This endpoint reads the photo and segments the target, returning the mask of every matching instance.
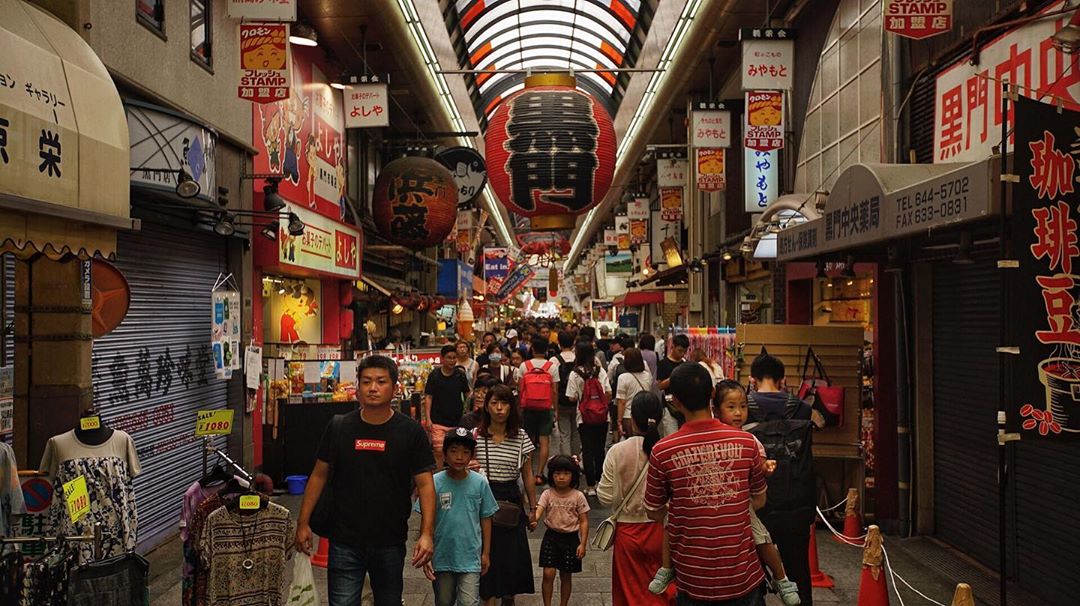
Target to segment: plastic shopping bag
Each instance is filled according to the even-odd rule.
[[[289,589],[287,606],[318,606],[319,602],[315,587],[312,569],[309,558],[304,553],[296,553],[293,557],[293,564],[292,579]]]

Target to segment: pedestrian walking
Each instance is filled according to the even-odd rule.
[[[582,456],[587,485],[586,496],[595,496],[597,484],[600,478],[604,464],[606,439],[608,431],[608,407],[611,396],[610,388],[604,368],[597,363],[591,342],[586,340],[578,340],[575,350],[575,366],[569,375],[566,393],[567,398],[574,406],[575,420],[581,439]]]
[[[534,485],[526,485],[527,490],[546,483],[543,467],[548,458],[554,423],[554,413],[558,400],[559,366],[557,361],[549,360],[547,356],[548,343],[543,337],[537,336],[532,341],[532,358],[521,365],[515,376],[519,389],[524,429],[539,451],[538,465]]]
[[[443,466],[443,458],[442,440],[447,431],[457,427],[465,410],[465,402],[470,391],[468,378],[463,370],[457,366],[457,351],[454,345],[444,345],[440,353],[440,367],[431,371],[428,376],[425,386],[422,423],[429,432],[436,463],[436,469],[441,470]]]
[[[576,362],[575,341],[574,335],[567,331],[561,331],[558,337],[561,352],[551,360],[558,365],[559,381],[558,390],[559,394],[556,412],[556,425],[555,442],[553,450],[554,454],[560,454],[572,457],[580,457],[582,450],[582,441],[578,426],[578,414],[576,402],[568,397],[568,390],[570,375]]]
[[[312,552],[312,523],[326,533],[324,537],[330,541],[327,575],[329,606],[355,606],[360,600],[365,577],[370,577],[375,606],[400,606],[402,600],[405,547],[414,484],[419,498],[422,528],[411,559],[412,566],[421,568],[432,558],[435,515],[435,491],[431,472],[435,463],[427,435],[415,421],[390,407],[398,385],[398,369],[394,361],[383,355],[364,357],[358,364],[360,409],[334,418],[325,430],[317,450],[315,466],[309,477],[298,519],[295,544],[306,555]],[[327,486],[331,489],[325,502],[319,502]],[[317,502],[319,511],[313,520]]]
[[[560,579],[560,606],[568,606],[572,590],[572,574],[582,572],[582,561],[586,554],[589,524],[587,514],[590,510],[585,494],[576,488],[580,480],[580,469],[577,463],[568,456],[556,454],[547,464],[547,475],[550,488],[542,493],[531,523],[533,529],[542,519],[547,529],[542,540],[539,563],[543,571],[542,597],[545,606],[551,606],[556,572]]]
[[[455,346],[457,366],[464,370],[470,386],[474,383],[477,370],[479,369],[479,363],[472,356],[472,344],[463,339],[457,341]]]
[[[674,603],[674,586],[664,595],[654,595],[643,591],[653,577],[654,572],[661,563],[661,551],[664,531],[661,523],[650,519],[644,505],[645,484],[643,475],[647,473],[649,456],[660,437],[658,429],[663,417],[663,405],[655,394],[641,391],[631,401],[632,434],[627,439],[611,447],[604,462],[602,476],[597,487],[597,498],[601,504],[614,510],[621,506],[622,510],[616,520],[615,538],[612,550],[612,606],[668,606]]]
[[[641,392],[649,392],[653,383],[653,377],[645,367],[640,350],[632,347],[622,352],[623,359],[622,364],[625,368],[625,372],[618,378],[616,391],[617,409],[617,418],[621,420],[616,436],[616,442],[622,437],[631,435],[630,425],[631,417],[629,403],[635,395]]]

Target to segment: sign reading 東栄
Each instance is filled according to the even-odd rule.
[[[268,23],[243,23],[239,25],[240,43],[240,60],[241,74],[238,94],[240,98],[257,103],[273,103],[290,97],[289,25],[285,23],[276,24]]]
[[[782,28],[747,28],[740,31],[742,54],[741,74],[743,90],[766,89],[790,90],[793,85],[794,47],[794,30]]]
[[[389,126],[389,120],[388,89],[385,83],[347,84],[344,91],[345,128],[364,128]]]
[[[952,24],[952,0],[885,0],[884,18],[886,31],[905,37],[916,39],[928,38],[951,30]]]

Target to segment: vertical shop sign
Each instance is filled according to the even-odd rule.
[[[502,302],[517,294],[527,283],[531,281],[535,274],[535,270],[530,265],[524,264],[520,264],[510,273],[497,292],[495,297],[497,301]]]
[[[457,212],[457,217],[455,225],[455,248],[460,253],[465,254],[470,252],[473,234],[473,230],[476,228],[475,215],[471,210],[462,210]]]
[[[717,147],[726,148],[731,146],[731,112],[726,110],[696,110],[692,112],[691,131],[691,142],[694,147]]]
[[[709,192],[722,191],[726,190],[725,157],[725,150],[721,148],[697,148],[696,153],[696,181],[697,187],[700,191]]]
[[[227,13],[230,18],[260,21],[272,21],[295,22],[297,17],[297,0],[228,0]]]
[[[285,23],[278,24],[264,23],[248,23],[240,25],[240,60],[241,74],[238,94],[240,98],[260,104],[277,102],[290,97],[290,88],[289,25]]]
[[[218,379],[232,379],[232,371],[241,369],[240,332],[241,323],[240,310],[240,296],[238,292],[233,290],[214,290],[212,294],[212,328],[211,343],[215,375]]]
[[[619,250],[629,250],[631,242],[630,235],[630,219],[625,215],[619,215],[615,217],[615,229],[617,240],[617,246]]]
[[[683,195],[687,177],[688,162],[685,156],[685,152],[661,153],[658,159],[658,183],[661,212],[665,220],[674,221],[681,220],[683,213]]]
[[[635,197],[627,202],[627,216],[631,221],[636,220],[647,220],[649,217],[649,199],[646,197]]]
[[[388,95],[388,89],[386,83],[369,83],[365,84],[347,85],[344,90],[345,124],[346,128],[368,128],[389,126]]]
[[[664,262],[665,257],[663,249],[661,245],[665,240],[672,239],[681,250],[681,220],[677,221],[670,221],[663,219],[661,211],[652,211],[650,242],[651,254],[654,266]]]
[[[1080,146],[1080,138],[1074,128],[1080,121],[1080,112],[1065,110],[1020,96],[1015,109],[1015,168],[1020,180],[1014,187],[1013,238],[1020,265],[1017,275],[1014,317],[1020,354],[1015,379],[1015,396],[1010,405],[1011,421],[1029,435],[1080,437],[1080,314],[1080,239],[1078,235],[1080,194],[1077,190],[1077,161],[1070,152]]]
[[[618,246],[618,239],[615,227],[609,228],[604,228],[604,246]]]
[[[926,38],[950,31],[952,26],[952,0],[885,0],[885,30],[904,37],[916,39]]]
[[[487,293],[497,293],[502,284],[506,279],[510,271],[510,262],[507,249],[499,247],[489,247],[484,249],[483,254],[483,270]]]
[[[769,151],[784,148],[784,92],[773,90],[755,90],[745,92],[745,105],[744,146],[749,149],[764,151]]]
[[[933,162],[963,162],[985,159],[993,154],[992,147],[998,144],[1001,121],[1001,79],[1021,87],[1021,94],[1036,98],[1058,99],[1066,109],[1080,109],[1076,99],[1080,92],[1080,67],[1072,55],[1068,55],[1053,46],[1050,37],[1067,23],[1070,13],[1056,17],[1033,20],[1003,34],[979,48],[979,62],[977,66],[964,59],[943,71],[936,77]],[[1065,3],[1056,2],[1042,9],[1041,14],[1060,10]]]
[[[763,88],[769,89],[790,90],[793,85],[794,51],[794,30],[783,28],[745,28],[740,31],[742,55],[741,73],[743,90],[751,90]]]
[[[778,196],[778,174],[777,165],[778,161],[777,152],[744,149],[744,192],[746,213],[760,213]]]

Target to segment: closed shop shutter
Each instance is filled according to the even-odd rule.
[[[997,527],[998,523],[996,417],[998,406],[998,362],[995,350],[998,343],[999,311],[998,307],[999,279],[993,260],[981,256],[974,265],[957,265],[947,261],[933,264],[933,328],[934,512],[937,536],[991,568],[998,568]]]
[[[177,529],[184,490],[202,475],[202,445],[193,437],[197,410],[225,408],[227,404],[227,381],[214,377],[210,346],[211,324],[210,293],[217,277],[226,268],[226,250],[223,239],[197,232],[168,228],[145,222],[141,231],[119,233],[116,265],[125,276],[131,288],[131,307],[121,326],[93,343],[94,400],[105,424],[132,434],[143,469],[135,481],[140,550],[152,547]],[[224,447],[224,439],[218,439],[217,446]]]
[[[3,285],[0,294],[0,303],[3,307],[2,323],[0,321],[0,332],[3,340],[2,347],[3,351],[0,357],[0,366],[12,366],[14,359],[14,327],[15,269],[16,259],[12,253],[0,254],[0,269],[3,273]]]

